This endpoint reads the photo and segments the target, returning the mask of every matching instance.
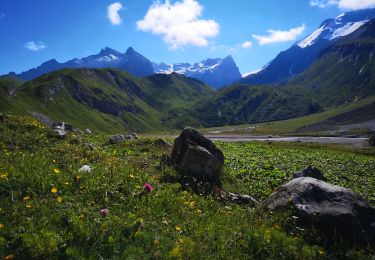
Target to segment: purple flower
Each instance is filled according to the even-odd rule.
[[[153,188],[151,184],[147,183],[145,183],[143,187],[146,192],[151,193],[153,190]]]
[[[101,216],[105,217],[109,215],[109,209],[107,208],[102,208],[100,211]]]

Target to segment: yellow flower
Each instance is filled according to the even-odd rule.
[[[322,255],[324,254],[324,251],[323,250],[319,250],[319,254]]]
[[[200,213],[203,212],[199,209],[195,210],[198,212],[196,213]]]
[[[26,204],[26,208],[31,208],[32,206],[28,204]]]
[[[14,258],[15,256],[12,254],[6,256],[5,255],[4,260],[10,260]]]
[[[30,200],[30,196],[28,195],[24,197],[23,200],[23,201],[27,201]]]
[[[59,174],[61,171],[60,170],[55,168],[54,170],[53,168],[54,173]]]
[[[2,179],[7,179],[8,177],[8,173],[6,172],[0,175],[1,180]]]
[[[55,193],[54,194],[58,192],[58,189],[56,187],[52,187],[54,188],[51,188],[51,193]]]
[[[4,228],[4,224],[0,224],[0,229],[3,229]]]
[[[175,227],[176,231],[181,231],[183,229],[179,226],[177,226]]]
[[[57,203],[62,203],[62,197],[58,196],[56,200],[57,200]]]
[[[134,175],[130,174],[129,176],[130,178],[134,178]]]

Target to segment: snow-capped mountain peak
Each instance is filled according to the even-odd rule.
[[[222,59],[220,58],[209,58],[204,60],[200,62],[195,63],[192,65],[188,63],[177,63],[168,65],[164,63],[156,64],[158,63],[153,63],[155,73],[164,74],[168,74],[173,73],[183,74],[186,76],[196,78],[208,84],[217,88],[226,85],[230,84],[235,81],[241,78],[241,75],[232,57],[228,56]]]
[[[358,29],[370,20],[375,18],[375,12],[372,10],[363,10],[361,11],[349,12],[341,14],[334,19],[328,19],[322,23],[320,27],[311,34],[296,44],[301,48],[306,48],[313,45],[321,40],[325,40],[332,41],[339,38],[350,34]]]

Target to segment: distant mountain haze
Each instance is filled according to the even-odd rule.
[[[136,51],[130,46],[124,54],[108,47],[106,47],[97,54],[80,59],[76,58],[63,63],[60,63],[54,59],[45,62],[39,66],[19,74],[13,73],[7,75],[26,80],[31,80],[41,76],[47,73],[66,68],[117,68],[128,72],[137,77],[143,77],[151,75],[155,73],[160,74],[169,74],[174,72],[197,79],[215,88],[219,88],[231,84],[236,81],[241,79],[241,75],[236,64],[231,56],[222,59],[218,58],[214,59],[207,59],[193,65],[186,63],[180,63],[169,65],[162,63],[158,64],[151,61]]]

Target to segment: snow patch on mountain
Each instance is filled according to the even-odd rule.
[[[365,16],[361,19],[358,17],[350,17],[351,13],[345,13],[338,16],[334,19],[329,19],[324,22],[321,27],[316,30],[311,34],[302,40],[297,43],[298,46],[302,48],[306,48],[313,45],[321,39],[332,41],[338,38],[351,34],[357,30],[363,25],[368,22],[370,17]]]
[[[351,22],[345,24],[343,27],[336,29],[332,35],[331,40],[348,35],[351,33],[352,33],[358,29],[363,25],[369,21],[367,20],[363,20],[365,21],[355,22],[351,23]]]

